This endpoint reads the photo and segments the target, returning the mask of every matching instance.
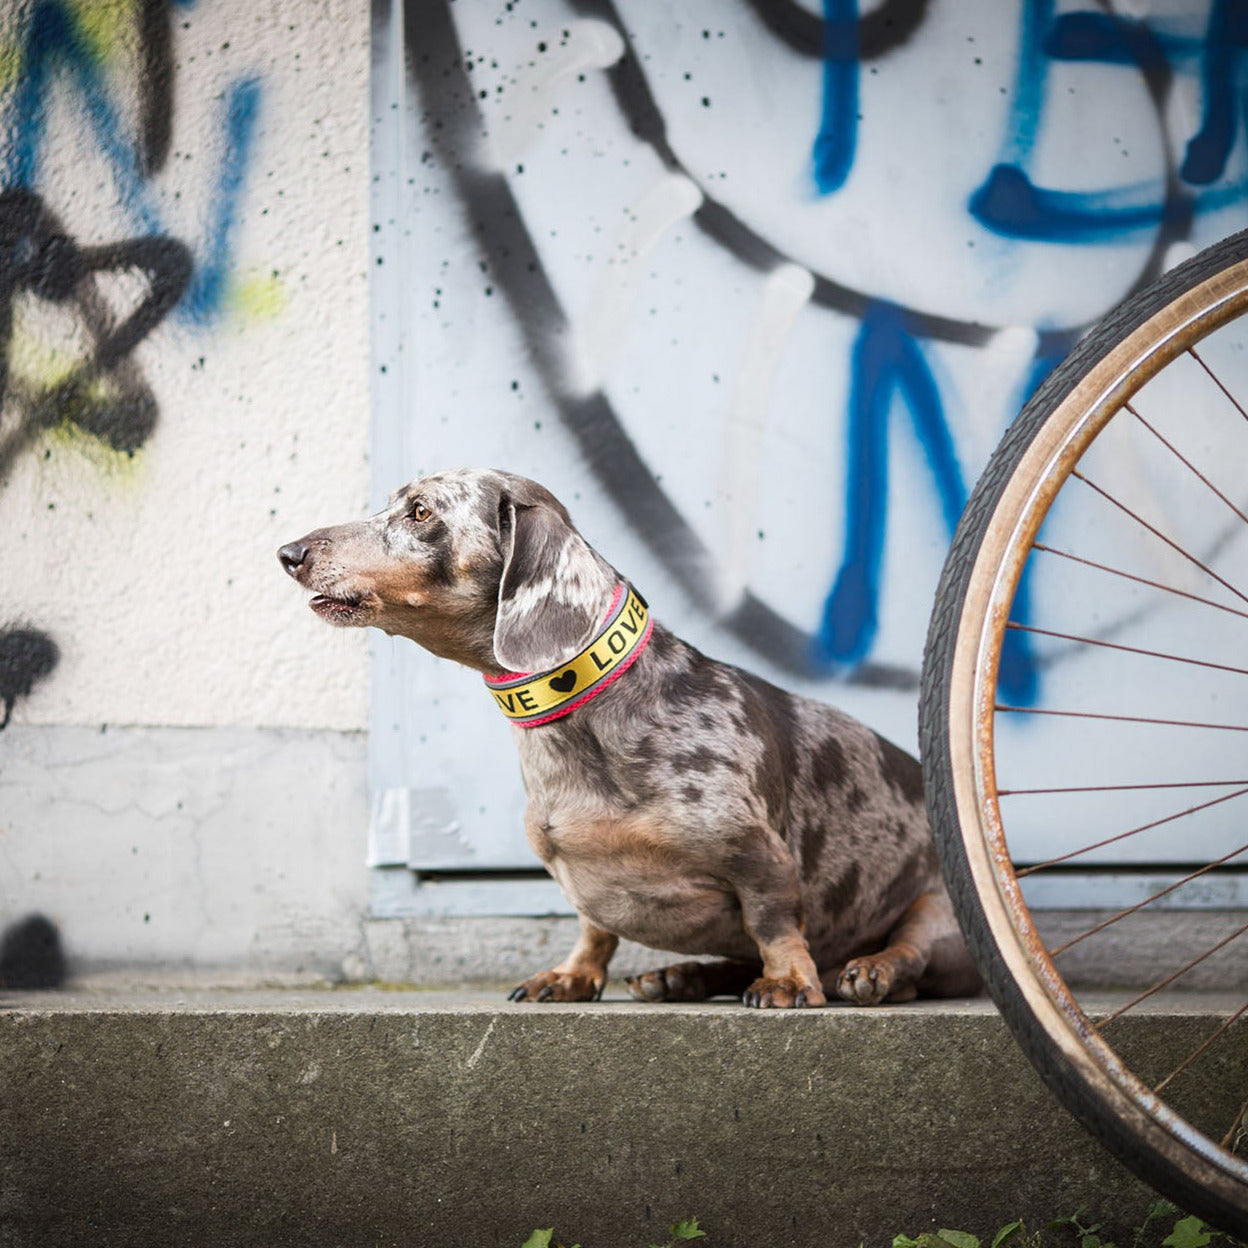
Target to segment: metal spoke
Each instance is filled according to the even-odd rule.
[[[1077,563],[1205,605],[1243,618],[1248,620],[1248,612],[1208,599],[1185,590],[1146,578],[1037,542],[1033,544],[1033,549],[1041,552],[1053,554]]]
[[[1234,674],[1248,675],[1247,669],[1161,652],[1144,649],[1084,636],[1067,634],[1009,621],[1006,626],[1009,629],[1050,637],[1060,640],[1097,646],[1118,651],[1193,665]]]
[[[1248,850],[1248,844],[1244,844],[1226,855],[1200,868],[1147,898],[1119,912],[1055,949],[1049,951],[1051,957],[1056,957],[1087,938],[1104,930],[1132,914],[1220,866]]]
[[[1248,421],[1248,413],[1206,363],[1193,347],[1188,347],[1187,351],[1195,360],[1241,415]]]
[[[1241,600],[1248,604],[1248,597],[1165,534],[1077,469],[1073,469],[1071,474],[1143,527]]]
[[[1189,815],[1208,809],[1248,793],[1248,786],[1236,791],[1172,814],[1067,853],[1016,871],[1016,878],[1020,879],[1037,872],[1068,861],[1088,853]]]
[[[1248,1110],[1248,1099],[1245,1099],[1232,1122],[1231,1126],[1220,1142],[1221,1147],[1228,1149],[1232,1149],[1232,1140],[1241,1124],[1245,1114]]]
[[[997,798],[1009,796],[1069,794],[1074,793],[1139,791],[1169,789],[1236,786],[1248,784],[1248,778],[1230,780],[1184,781],[1125,784],[997,789]]]
[[[1160,1094],[1171,1081],[1186,1069],[1200,1056],[1212,1046],[1230,1027],[1236,1021],[1248,1011],[1248,1001],[1233,1014],[1227,1018],[1207,1037],[1205,1041],[1154,1087],[1154,1092]]]
[[[1147,420],[1141,415],[1131,403],[1127,401],[1124,405],[1127,411],[1138,421],[1182,463],[1221,501],[1244,523],[1248,525],[1248,517],[1193,464]]]
[[[1194,721],[1184,721],[1102,713],[1024,707],[999,703],[994,705],[994,710],[1001,712],[1079,718],[1102,721],[1126,722],[1156,725],[1175,726],[1229,731],[1248,732],[1248,725],[1219,724]]]
[[[1122,1015],[1128,1010],[1171,984],[1248,930],[1248,923],[1245,923],[1234,932],[1193,959],[1177,970],[1113,1012],[1105,1018],[1093,1025],[1098,1030]]]

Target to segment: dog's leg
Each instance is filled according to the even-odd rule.
[[[607,979],[607,966],[618,944],[618,937],[580,917],[580,935],[567,959],[556,967],[527,979],[508,995],[512,1001],[565,1002],[596,1000],[600,998]]]
[[[761,968],[759,964],[727,960],[717,960],[707,962],[687,961],[626,978],[627,989],[635,1000],[654,1002],[669,1001],[701,1001],[717,996],[740,996],[758,975]]]
[[[741,1000],[752,1008],[783,1008],[825,1005],[826,997],[804,935],[804,916],[796,865],[784,841],[770,829],[759,828],[732,857],[729,879],[737,894],[746,931],[757,945],[763,963],[762,974],[747,987]]]
[[[922,895],[906,910],[881,952],[853,959],[835,976],[835,992],[844,999],[860,1005],[876,1005],[886,1000],[897,1002],[912,1000],[921,992],[926,995],[969,995],[979,990],[979,978],[966,953],[947,894],[943,890]]]
[[[822,988],[816,967],[800,929],[794,926],[791,930],[765,944],[760,940],[759,944],[764,960],[762,976],[749,985],[742,998],[745,1005],[755,1008],[815,1007],[826,1004],[826,996]]]

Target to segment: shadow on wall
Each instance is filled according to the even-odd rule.
[[[44,916],[35,914],[18,921],[6,928],[0,940],[0,989],[50,989],[62,986],[66,977],[66,962],[58,930],[55,924]]]

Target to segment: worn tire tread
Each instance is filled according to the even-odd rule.
[[[950,678],[954,650],[977,554],[994,513],[1028,446],[1085,374],[1129,334],[1196,285],[1248,255],[1248,229],[1210,247],[1118,305],[1089,332],[1038,389],[1006,433],[972,493],[957,529],[940,579],[925,646],[920,699],[920,746],[927,804],[945,879],[970,949],[990,993],[1019,1044],[1050,1089],[1075,1116],[1125,1164],[1183,1208],[1248,1240],[1248,1190],[1230,1205],[1201,1182],[1144,1143],[1129,1123],[1065,1061],[1057,1044],[1033,1013],[1006,967],[973,885],[956,809],[950,755]]]

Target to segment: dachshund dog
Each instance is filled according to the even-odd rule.
[[[499,471],[457,469],[426,476],[395,493],[383,511],[363,521],[317,530],[278,551],[283,568],[313,595],[311,609],[332,625],[378,627],[484,674],[485,695],[512,721],[527,796],[526,837],[580,915],[580,936],[566,960],[518,985],[511,998],[528,1001],[597,1000],[621,936],[660,950],[715,959],[684,961],[627,979],[632,996],[643,1001],[693,1001],[729,993],[758,1008],[819,1006],[832,994],[861,1005],[973,993],[980,987],[941,880],[925,814],[919,765],[911,756],[837,709],[784,692],[752,674],[709,659],[652,620],[644,600],[578,533],[558,499],[529,479]]]

